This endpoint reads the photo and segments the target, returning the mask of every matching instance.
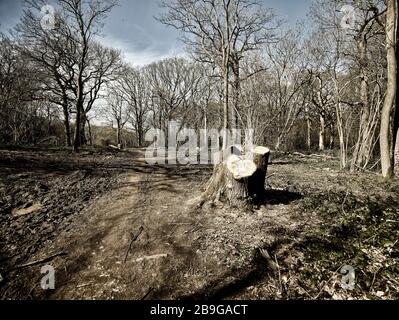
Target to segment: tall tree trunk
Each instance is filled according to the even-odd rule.
[[[240,66],[239,62],[235,62],[234,67],[234,106],[232,114],[233,120],[232,118],[234,128],[237,129],[239,128],[239,115],[240,95],[241,88],[240,79]],[[235,141],[235,140],[236,139],[232,140]]]
[[[117,145],[119,149],[121,146],[121,126],[120,121],[117,121]]]
[[[78,75],[77,88],[77,92],[76,113],[76,120],[74,146],[74,152],[78,152],[79,148],[81,145],[81,140],[80,142],[81,134],[81,112],[83,108],[83,79],[82,81],[83,73],[83,69],[81,68]]]
[[[307,143],[307,147],[309,151],[310,150],[312,146],[311,143],[311,125],[312,125],[309,112],[309,107],[306,107],[305,112],[306,112],[306,116],[307,134],[306,139]]]
[[[80,109],[78,106],[77,110],[76,117],[75,131],[74,144],[73,148],[74,152],[78,152],[80,145]]]
[[[52,123],[51,115],[51,111],[50,106],[47,106],[47,136],[50,136],[51,134],[51,121]]]
[[[369,81],[367,71],[368,62],[367,51],[367,41],[364,34],[360,34],[357,42],[360,61],[359,60],[361,82],[360,85],[360,99],[362,106],[362,112],[359,129],[358,140],[356,144],[353,159],[351,170],[354,171],[364,167],[364,163],[368,162],[370,155],[371,149],[370,140],[368,136],[370,133],[368,129],[370,118],[369,88]]]
[[[394,170],[396,175],[399,176],[399,106],[397,103],[396,105],[396,110],[394,132],[395,139],[394,150]],[[398,93],[397,91],[397,95],[398,97]]]
[[[394,148],[394,171],[397,176],[399,176],[399,105],[398,101],[399,93],[398,89],[399,73],[397,73],[397,79],[396,100],[396,108],[394,121],[393,130],[393,134],[394,140],[393,144]],[[398,50],[397,53],[397,60],[395,61],[398,61]]]
[[[319,137],[319,151],[324,151],[325,149],[325,117],[323,113],[321,114],[320,115],[320,120]]]
[[[399,105],[398,101],[399,93],[399,85],[398,87],[399,79],[399,72],[396,72],[396,109],[394,119],[393,131],[394,143],[393,142],[394,148],[394,160],[395,172],[399,177]],[[398,63],[399,59],[399,17],[397,12],[396,19],[396,63]],[[396,13],[398,10],[399,5],[396,1]]]
[[[336,104],[337,127],[339,141],[340,151],[340,165],[341,169],[345,169],[347,166],[347,145],[345,141],[345,129],[343,123],[342,109],[340,101],[339,100]]]
[[[391,113],[395,104],[397,85],[397,72],[396,49],[397,6],[396,0],[388,0],[387,5],[388,6],[387,13],[386,31],[387,35],[387,50],[388,72],[388,79],[387,90],[381,117],[380,140],[382,174],[384,178],[389,179],[393,177],[394,173],[394,168],[392,147],[391,140]]]
[[[280,150],[281,146],[281,136],[280,134],[277,138],[277,140],[275,146],[275,150],[278,151]]]
[[[143,145],[143,139],[144,135],[143,130],[143,126],[140,120],[139,122],[138,120],[136,128],[137,144],[138,147],[142,147]]]
[[[70,123],[68,106],[68,102],[66,101],[65,103],[65,100],[63,104],[64,122],[65,138],[65,142],[67,147],[71,147],[72,146],[71,135]]]
[[[90,120],[88,118],[87,120],[87,124],[89,132],[89,139],[90,145],[92,148],[93,144],[93,138],[92,133]]]
[[[87,143],[86,131],[87,117],[86,111],[84,110],[83,105],[81,111],[80,117],[81,115],[80,125],[81,123],[80,134],[80,146],[86,145]]]
[[[335,127],[334,123],[331,123],[330,126],[330,136],[329,149],[332,150],[333,150],[335,146],[334,141],[335,143]]]
[[[228,145],[228,140],[229,120],[229,66],[226,66],[224,72],[224,99],[223,112],[224,116],[223,121],[223,145],[222,149],[224,150],[227,149]]]

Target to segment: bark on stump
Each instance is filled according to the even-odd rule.
[[[264,147],[256,147],[252,149],[252,157],[247,155],[240,155],[234,154],[229,156],[224,162],[216,163],[213,174],[203,195],[202,194],[200,205],[202,205],[206,202],[210,201],[212,202],[217,201],[225,202],[232,206],[238,207],[242,207],[253,203],[264,195],[267,170],[269,158],[270,150]]]
[[[265,147],[259,146],[254,148],[252,152],[253,156],[253,161],[257,169],[253,176],[250,178],[249,185],[250,189],[250,193],[256,197],[254,198],[263,197],[265,190],[265,184],[270,154],[270,150]]]

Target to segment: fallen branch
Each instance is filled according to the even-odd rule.
[[[138,238],[141,234],[143,232],[144,228],[143,226],[140,226],[138,234],[134,236],[135,235],[131,234],[131,238],[132,238],[129,245],[128,249],[125,255],[124,262],[122,263],[126,263],[128,255],[131,250],[132,245]]]
[[[116,150],[121,150],[121,148],[117,146],[111,145],[109,145],[110,148]]]
[[[60,256],[65,256],[66,254],[65,252],[62,252],[58,253],[42,259],[33,261],[25,264],[20,265],[15,267],[8,271],[12,271],[25,268],[48,262]]]
[[[362,172],[369,173],[374,175],[378,175],[378,173],[367,169],[361,167],[355,164],[354,165],[355,167]]]
[[[154,289],[155,288],[150,287],[148,291],[141,299],[141,300],[145,300]]]
[[[76,288],[78,289],[90,286],[92,283],[85,283],[87,284],[78,285]]]
[[[374,284],[376,279],[376,275],[378,274],[381,269],[381,267],[373,274],[373,278],[369,291],[371,293],[373,289]]]
[[[164,258],[168,257],[168,254],[159,254],[157,255],[147,256],[136,259],[136,262],[139,262],[147,260],[152,260],[157,259]]]
[[[295,152],[291,154],[295,155],[305,158],[313,158],[311,157],[320,158],[329,159],[334,160],[339,158],[335,157],[334,157],[326,155],[313,154],[307,155],[297,152]]]

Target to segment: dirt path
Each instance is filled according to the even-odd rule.
[[[267,274],[265,264],[258,264],[257,249],[269,246],[284,234],[288,236],[299,227],[295,200],[297,195],[288,193],[270,195],[274,200],[257,209],[251,208],[247,213],[237,209],[230,209],[220,205],[210,205],[198,211],[192,204],[201,193],[201,186],[210,177],[212,167],[165,167],[149,166],[145,163],[142,152],[135,151],[134,157],[129,160],[129,165],[122,161],[123,173],[120,177],[121,182],[83,208],[67,227],[62,227],[51,243],[43,246],[39,251],[25,259],[29,261],[61,252],[67,253],[47,263],[54,267],[56,272],[56,290],[44,292],[40,287],[40,265],[29,268],[23,276],[30,281],[24,286],[31,292],[19,291],[16,283],[13,294],[26,298],[71,299],[141,299],[218,298],[240,297],[252,284],[261,283]],[[251,296],[258,296],[251,291]]]
[[[58,258],[52,262],[56,270],[57,289],[46,298],[55,299],[161,299],[223,297],[232,297],[264,277],[265,265],[258,266],[255,255],[256,249],[270,244],[281,234],[297,228],[295,214],[296,210],[289,197],[262,207],[258,212],[245,214],[241,211],[222,207],[212,206],[200,211],[193,209],[192,203],[201,193],[201,184],[208,179],[210,169],[153,167],[147,166],[140,156],[135,161],[135,170],[124,173],[120,187],[107,193],[82,212],[82,218],[75,221],[68,231],[60,235],[46,253],[66,251],[67,256]]]
[[[171,277],[179,277],[195,259],[195,248],[193,236],[190,232],[197,224],[196,215],[190,214],[189,203],[199,190],[197,181],[193,181],[171,174],[166,168],[150,169],[142,163],[145,173],[125,173],[123,186],[107,194],[84,211],[85,221],[78,221],[71,232],[58,238],[51,251],[64,251],[68,253],[66,266],[60,257],[58,280],[59,287],[50,298],[77,299],[140,299],[156,295],[160,298],[165,298],[177,281],[171,281]]]

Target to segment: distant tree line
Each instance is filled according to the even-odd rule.
[[[157,20],[181,33],[189,58],[170,58],[137,68],[124,61],[119,51],[102,46],[98,40],[104,18],[117,3],[113,1],[83,0],[57,0],[52,28],[43,28],[42,9],[46,1],[27,1],[23,17],[11,35],[1,37],[0,58],[0,138],[2,143],[33,144],[52,136],[63,137],[64,144],[77,151],[81,145],[93,143],[90,130],[93,119],[108,121],[115,130],[117,144],[122,145],[122,132],[131,132],[137,146],[146,145],[145,134],[151,128],[166,129],[171,121],[178,122],[180,129],[187,128],[254,129],[255,143],[270,146],[277,150],[337,150],[342,168],[357,171],[381,168],[385,177],[392,177],[399,162],[399,111],[397,105],[397,74],[398,0],[360,0],[348,8],[344,0],[314,0],[306,20],[290,27],[262,3],[255,0],[168,0],[160,2],[166,13]],[[227,138],[223,137],[223,145],[227,148]]]

